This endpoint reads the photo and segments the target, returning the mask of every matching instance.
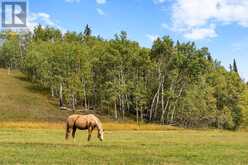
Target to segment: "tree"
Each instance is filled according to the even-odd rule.
[[[92,31],[88,24],[85,26],[85,28],[83,33],[85,37],[87,37],[91,36]]]
[[[233,71],[233,67],[230,63],[229,65],[229,71],[232,72]]]
[[[239,106],[241,113],[241,125],[240,123],[241,127],[243,127],[244,128],[248,126],[248,90],[246,86],[245,89],[242,93],[240,98],[238,106]]]
[[[238,73],[238,70],[235,58],[233,61],[233,71],[237,73]]]
[[[32,39],[24,39],[14,33],[9,32],[3,44],[0,49],[0,64],[2,67],[19,68],[26,74],[30,81],[42,88],[50,90],[53,97],[58,99],[59,106],[68,106],[75,111],[80,108],[103,112],[113,116],[117,120],[125,120],[127,115],[136,119],[137,123],[144,122],[159,122],[162,124],[171,124],[186,127],[213,127],[221,129],[230,129],[234,130],[247,125],[247,86],[239,76],[235,59],[230,71],[224,68],[218,61],[213,59],[210,53],[206,47],[198,49],[193,42],[182,43],[178,41],[175,44],[172,39],[168,36],[156,39],[153,44],[151,49],[142,47],[136,42],[129,39],[127,33],[123,31],[118,34],[112,39],[108,40],[91,35],[91,29],[87,25],[84,33],[68,32],[63,35],[60,30],[50,27],[42,27],[40,24],[34,31]]]
[[[7,32],[3,35],[5,36],[4,42],[1,48],[0,65],[1,63],[2,67],[8,68],[8,74],[10,74],[11,69],[16,69],[21,67],[22,61],[24,56],[23,55],[23,51],[21,45],[20,37],[17,33],[13,32]]]
[[[63,37],[64,41],[69,42],[80,42],[81,40],[81,35],[76,33],[77,32],[69,32],[69,31],[65,33]]]

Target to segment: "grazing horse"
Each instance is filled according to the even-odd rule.
[[[95,127],[98,131],[98,137],[101,141],[103,140],[103,136],[104,132],[102,126],[102,124],[98,118],[94,115],[90,114],[91,115],[72,115],[67,118],[66,123],[66,128],[65,139],[69,139],[68,138],[72,128],[72,136],[74,140],[76,129],[83,130],[89,129],[88,130],[88,140],[89,142],[91,138],[91,134]]]

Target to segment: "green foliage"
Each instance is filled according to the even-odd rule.
[[[12,32],[7,32],[3,34],[4,36],[4,42],[1,48],[0,53],[0,66],[11,69],[19,68],[22,62],[23,58],[22,58],[23,56],[20,43],[20,39],[18,35],[16,33]]]
[[[248,125],[248,90],[246,86],[244,92],[242,92],[242,93],[239,100],[238,107],[240,110],[241,122],[241,126],[243,127],[247,127]]]
[[[117,119],[125,118],[126,114],[130,116],[136,115],[137,122],[140,118],[145,121],[157,122],[180,125],[186,127],[214,127],[224,129],[237,129],[241,126],[247,125],[247,88],[239,76],[235,59],[231,70],[227,71],[218,61],[214,61],[211,55],[206,47],[198,49],[193,42],[181,43],[178,40],[175,44],[172,39],[168,36],[155,40],[151,49],[140,47],[138,43],[128,39],[127,33],[123,31],[110,40],[105,40],[100,37],[91,36],[92,31],[87,24],[83,33],[68,32],[63,35],[59,30],[49,27],[43,27],[40,25],[34,29],[32,37],[25,41],[25,47],[19,47],[24,41],[17,35],[9,35],[1,48],[0,64],[4,67],[14,67],[21,68],[27,75],[29,79],[41,87],[51,90],[51,95],[60,98],[60,106],[70,106],[74,109],[81,107],[98,111],[105,111]]]
[[[38,41],[55,41],[60,40],[62,39],[62,35],[61,31],[52,27],[48,27],[48,26],[44,28],[40,25],[39,25],[34,29],[33,40]]]

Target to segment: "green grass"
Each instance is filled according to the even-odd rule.
[[[170,126],[162,126],[154,124],[147,124],[139,126],[134,123],[122,123],[114,122],[105,116],[101,117],[105,130],[105,138],[104,142],[98,142],[95,134],[91,142],[87,142],[87,131],[78,131],[75,143],[70,138],[69,142],[64,140],[64,120],[70,113],[62,111],[58,109],[56,100],[51,99],[46,91],[35,89],[33,84],[25,80],[25,76],[18,71],[14,71],[9,75],[7,75],[7,70],[0,69],[0,144],[0,165],[17,165],[21,164],[40,165],[84,164],[98,164],[103,165],[107,164],[120,165],[141,164],[182,165],[213,165],[217,164],[230,165],[248,164],[248,132],[234,132],[211,130],[185,130]]]
[[[31,83],[25,80],[25,76],[18,71],[12,71],[10,75],[7,75],[8,71],[4,69],[0,69],[0,110],[0,120],[3,121],[51,121],[55,122],[60,121],[64,121],[69,112],[62,112],[58,109],[57,102],[53,100],[49,99],[47,91],[42,91],[38,89]]]
[[[95,133],[91,142],[86,142],[87,136],[85,131],[77,132],[76,141],[71,140],[67,141],[64,140],[64,129],[20,129],[0,128],[0,156],[1,154],[0,164],[8,165],[9,164],[33,164],[37,165],[52,164],[113,164],[163,164],[180,165],[178,164],[193,165],[199,164],[210,165],[216,164],[231,165],[248,164],[248,133],[244,132],[210,131],[197,131],[189,130],[167,131],[109,131],[105,132],[105,139],[103,142],[97,141]]]

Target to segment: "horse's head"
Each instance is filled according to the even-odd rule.
[[[102,142],[104,138],[104,130],[103,129],[99,129],[98,133],[98,137]]]

